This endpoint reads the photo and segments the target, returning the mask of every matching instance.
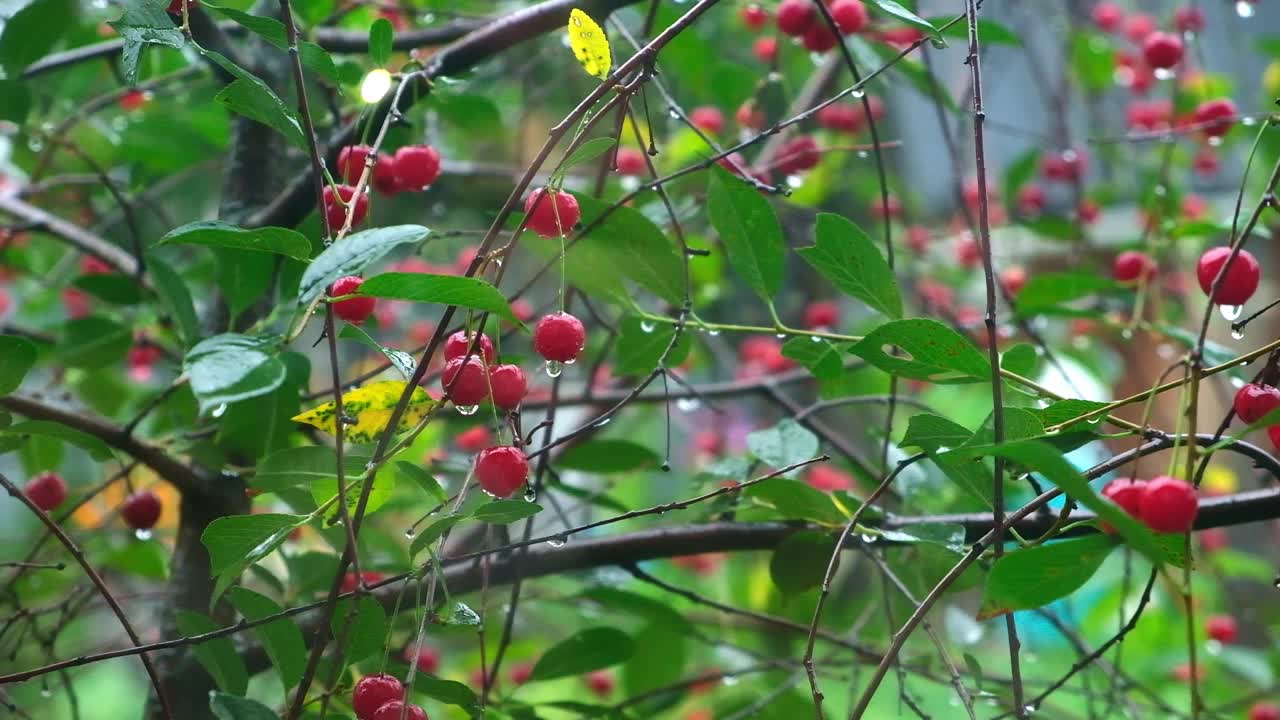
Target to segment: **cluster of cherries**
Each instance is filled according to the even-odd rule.
[[[120,509],[121,517],[130,528],[140,532],[146,532],[153,528],[159,519],[162,511],[162,504],[159,496],[150,490],[142,490],[130,494],[125,500]],[[68,495],[68,486],[64,479],[56,472],[46,472],[31,478],[24,487],[24,493],[35,506],[45,513],[52,512],[64,502]]]
[[[1215,290],[1213,284],[1232,254],[1232,248],[1228,246],[1218,246],[1205,251],[1197,262],[1196,271],[1198,283],[1205,294],[1210,295],[1213,302],[1223,307],[1237,308],[1247,302],[1259,288],[1261,271],[1259,261],[1247,250],[1239,249]],[[1148,281],[1156,275],[1158,267],[1154,259],[1141,251],[1125,251],[1113,259],[1112,274],[1117,281],[1128,283]]]
[[[353,691],[352,704],[358,720],[400,720],[402,715],[409,720],[427,720],[427,713],[419,706],[406,703],[406,689],[399,679],[384,673],[362,677],[357,683]]]
[[[776,8],[774,16],[776,27],[783,34],[796,39],[808,50],[815,53],[825,53],[837,47],[839,39],[810,0],[784,0]],[[847,35],[870,31],[871,18],[862,0],[835,0],[828,3],[828,11],[840,34]],[[898,46],[906,46],[923,38],[919,30],[906,26],[879,30],[873,33],[878,40]],[[770,18],[770,12],[759,4],[751,4],[741,10],[741,20],[747,28],[759,31],[766,27]],[[778,40],[771,36],[763,36],[754,43],[753,52],[762,62],[773,63],[777,58]]]
[[[371,184],[380,194],[389,197],[405,191],[421,191],[433,184],[440,175],[441,163],[439,153],[430,145],[413,145],[399,148],[394,154],[378,153],[374,156]],[[324,210],[329,227],[335,229],[342,227],[345,221],[348,208],[353,201],[352,226],[360,225],[367,215],[369,203],[367,192],[356,195],[356,186],[374,149],[366,145],[342,147],[337,160],[337,169],[345,184],[335,186],[326,185],[323,191]]]
[[[1102,495],[1109,499],[1130,515],[1140,520],[1151,530],[1162,533],[1182,533],[1191,530],[1199,509],[1199,499],[1195,488],[1183,480],[1167,476],[1159,476],[1149,481],[1130,478],[1115,479],[1103,488]]]

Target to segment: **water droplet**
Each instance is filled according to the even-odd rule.
[[[639,326],[642,332],[649,333],[653,332],[656,328],[656,323],[646,320],[642,320]]]
[[[214,418],[219,418],[228,410],[228,405],[224,403],[217,406],[211,412],[211,416]]]
[[[864,160],[868,158],[870,154],[867,150],[860,150],[856,152],[856,157],[860,159],[864,159]]]
[[[712,328],[707,330],[707,334],[712,337],[718,337],[722,332],[718,329]]]
[[[1156,351],[1159,357],[1166,360],[1169,360],[1173,358],[1176,351],[1172,344],[1168,343],[1163,343],[1157,346]]]
[[[774,336],[778,339],[786,339],[787,335],[784,333],[778,333]]]
[[[771,83],[780,83],[783,79],[783,75],[776,71],[772,71],[767,76],[767,81]]]
[[[1235,6],[1236,14],[1241,18],[1250,18],[1255,14],[1255,9],[1251,0],[1238,0]]]
[[[673,107],[668,110],[669,116],[673,119],[680,119],[680,113],[677,109]]]
[[[944,39],[938,38],[931,38],[930,43],[933,48],[940,50],[944,49],[948,46]]]
[[[739,684],[739,679],[736,675],[729,674],[722,676],[721,681],[725,686],[733,686]]]
[[[416,533],[415,529],[411,527],[411,528],[405,530],[404,534],[407,539],[412,539],[415,537]]]
[[[701,407],[701,403],[697,398],[689,397],[681,397],[676,400],[676,405],[677,409],[683,412],[688,413],[696,411]]]
[[[671,466],[669,462],[665,461],[660,465],[662,472],[671,472]]]
[[[525,490],[523,496],[524,501],[531,503],[537,501],[537,493],[532,485],[526,484]]]
[[[1134,335],[1132,328],[1125,327],[1121,332],[1121,337],[1126,340],[1132,339]]]
[[[849,97],[853,99],[862,99],[865,95],[865,91],[859,89],[855,89],[849,93]]]
[[[1096,415],[1087,418],[1086,422],[1090,424],[1097,424],[1101,422],[1102,416],[1100,415]]]
[[[1248,116],[1241,118],[1241,124],[1247,127],[1251,127],[1257,124],[1257,119],[1251,116]]]
[[[789,175],[785,177],[785,182],[788,187],[793,189],[798,188],[803,184],[803,177],[796,175]]]
[[[1231,329],[1231,337],[1236,340],[1243,340],[1245,335],[1243,326],[1233,325]]]
[[[45,699],[52,697],[52,690],[47,687],[43,687],[40,691],[40,696]]]
[[[860,539],[863,543],[870,544],[875,542],[877,538],[873,535],[867,534],[861,534]]]
[[[137,539],[141,541],[145,541],[150,540],[152,536],[152,532],[148,529],[137,529],[134,534]]]
[[[564,361],[563,360],[563,365],[567,366],[571,366],[577,362],[577,358],[572,358]]]
[[[1156,186],[1153,190],[1154,194],[1158,196],[1165,196],[1167,193],[1167,187],[1161,184]]]
[[[469,416],[474,414],[478,411],[479,407],[478,405],[455,405],[455,408],[460,415]]]
[[[556,535],[547,541],[548,545],[554,548],[559,548],[564,546],[567,542],[567,535]]]
[[[937,449],[936,453],[944,453],[950,451],[949,447],[944,445],[940,445]]]
[[[563,365],[559,362],[548,360],[545,364],[545,371],[548,377],[553,378],[559,377],[563,371]]]
[[[377,467],[375,463],[370,461],[365,464],[365,470],[366,472],[374,470]]]
[[[1157,68],[1154,72],[1155,77],[1160,80],[1165,80],[1172,79],[1175,75],[1173,70],[1165,68]]]
[[[1242,388],[1246,383],[1244,379],[1237,377],[1233,377],[1229,379],[1229,381],[1233,388],[1238,389]]]
[[[823,338],[820,337],[816,335],[812,335],[814,336],[810,336],[810,340],[815,343],[819,343],[823,341]]]
[[[604,417],[594,423],[593,422],[593,427],[599,428],[608,425],[611,421],[612,418],[608,417]]]
[[[1213,147],[1218,147],[1222,145],[1223,141],[1220,136],[1212,136],[1208,138],[1208,144]]]
[[[1239,305],[1224,305],[1226,304],[1218,306],[1221,316],[1229,322],[1233,322],[1238,319],[1239,319],[1243,312],[1243,306]]]

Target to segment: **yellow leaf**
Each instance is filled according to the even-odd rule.
[[[344,426],[344,440],[359,444],[374,443],[387,426],[407,383],[393,380],[373,383],[343,394],[343,412],[348,420]],[[405,432],[411,429],[437,405],[421,387],[415,387],[408,406],[397,428],[397,432]],[[311,425],[329,434],[335,434],[335,403],[329,402],[292,417],[293,421]]]
[[[607,77],[611,66],[611,54],[609,42],[603,29],[589,16],[584,12],[576,8],[571,11],[568,27],[571,48],[581,64],[588,73],[603,80]]]

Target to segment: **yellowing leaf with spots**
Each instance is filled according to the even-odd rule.
[[[568,28],[571,48],[581,64],[588,73],[603,80],[607,77],[611,66],[611,51],[607,37],[603,29],[589,16],[584,12],[575,8],[570,13]]]
[[[343,394],[343,412],[346,418],[344,425],[344,439],[348,442],[360,444],[375,442],[388,425],[407,383],[403,381],[390,380],[370,384]],[[415,387],[408,406],[397,428],[396,432],[405,432],[411,429],[435,407],[435,403],[421,387]],[[293,421],[311,425],[329,434],[335,434],[335,403],[329,402],[292,417]]]

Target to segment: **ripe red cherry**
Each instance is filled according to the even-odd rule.
[[[530,193],[525,202],[524,210],[528,217],[527,228],[545,238],[558,237],[567,233],[577,224],[581,216],[578,202],[574,196],[566,192],[539,188]]]
[[[527,393],[527,381],[523,370],[517,365],[508,364],[497,366],[490,371],[490,379],[493,403],[500,409],[509,410],[518,407]]]
[[[1185,532],[1191,529],[1199,508],[1199,499],[1195,489],[1189,484],[1180,479],[1164,476],[1160,476],[1148,482],[1139,504],[1139,517],[1150,528],[1158,532],[1171,533]]]
[[[917,254],[922,254],[926,252],[931,241],[931,236],[927,227],[920,225],[911,225],[906,230],[906,242],[909,248]]]
[[[1274,447],[1278,450],[1280,450],[1280,425],[1275,425],[1267,428],[1268,436]]]
[[[647,169],[647,165],[644,154],[640,149],[628,148],[619,148],[615,160],[617,172],[622,175],[634,177],[643,175]]]
[[[1264,701],[1253,704],[1249,709],[1248,720],[1280,720],[1280,705]]]
[[[119,98],[118,103],[121,109],[127,112],[133,112],[143,107],[149,100],[149,94],[135,88],[127,91]]]
[[[143,382],[151,378],[153,367],[162,356],[162,350],[154,344],[144,339],[129,348],[126,361],[129,367],[131,378]]]
[[[401,700],[394,700],[379,707],[373,714],[370,720],[401,720],[402,716],[406,720],[428,720],[427,714],[421,707],[411,704],[407,705]]]
[[[470,454],[477,453],[492,444],[492,436],[488,429],[482,425],[476,425],[460,433],[454,438],[454,442],[461,451]]]
[[[1280,406],[1280,389],[1265,385],[1251,383],[1245,385],[1238,390],[1233,403],[1236,414],[1243,422],[1251,424],[1261,419]]]
[[[752,100],[747,100],[739,106],[735,113],[735,120],[739,126],[746,129],[757,130],[762,129],[766,121],[763,110]]]
[[[121,515],[127,525],[136,530],[149,530],[154,527],[161,514],[162,506],[160,498],[153,492],[148,489],[134,493],[126,498],[121,509]]]
[[[1202,32],[1205,26],[1205,18],[1203,12],[1198,8],[1194,6],[1184,6],[1176,9],[1174,13],[1174,25],[1177,30],[1184,33],[1193,32]]]
[[[339,176],[349,185],[355,185],[363,172],[368,157],[372,150],[371,146],[363,145],[342,147],[337,158],[337,167]]]
[[[980,264],[982,260],[981,249],[980,245],[976,238],[970,233],[965,233],[956,244],[955,250],[957,262],[963,267],[968,268],[973,268]]]
[[[585,329],[581,321],[565,311],[545,316],[539,320],[534,330],[533,341],[535,351],[546,360],[563,363],[573,363],[585,347]]]
[[[1157,271],[1157,266],[1154,260],[1144,253],[1130,250],[1120,253],[1113,261],[1112,272],[1113,278],[1120,282],[1135,282],[1143,278],[1149,279],[1154,276]]]
[[[95,256],[89,255],[84,255],[80,258],[79,265],[81,274],[88,275],[92,275],[111,274],[115,272],[113,267],[103,260]]]
[[[722,132],[725,124],[723,115],[719,109],[711,106],[701,106],[693,110],[690,114],[689,118],[692,125],[706,133],[711,134],[718,134]]]
[[[1182,59],[1184,50],[1182,39],[1173,34],[1161,32],[1153,32],[1144,39],[1142,51],[1144,59],[1152,68],[1167,69],[1176,66]]]
[[[831,15],[842,34],[850,34],[857,33],[865,27],[869,19],[868,13],[861,0],[836,0],[830,7]]]
[[[381,194],[388,197],[398,194],[402,189],[397,175],[394,156],[384,153],[379,153],[372,173],[372,186]]]
[[[1072,149],[1059,152],[1046,153],[1041,159],[1041,174],[1045,179],[1060,182],[1072,182],[1082,177],[1086,168],[1086,158],[1082,152]]]
[[[1260,281],[1260,265],[1251,253],[1241,249],[1228,269],[1212,299],[1215,304],[1237,306],[1246,303],[1257,289]],[[1208,249],[1199,259],[1196,270],[1198,280],[1203,292],[1208,296],[1215,278],[1231,254],[1231,248],[1224,246]]]
[[[473,407],[488,398],[489,390],[486,365],[479,357],[465,358],[459,357],[447,362],[441,377],[442,387],[456,407]]]
[[[52,472],[47,472],[36,476],[27,482],[24,488],[24,494],[41,510],[48,513],[64,502],[67,496],[67,485],[59,474]]]
[[[803,35],[815,21],[816,13],[810,0],[783,0],[776,10],[776,24],[781,32],[794,37]]]
[[[355,187],[348,185],[338,185],[336,198],[333,186],[326,185],[323,191],[324,209],[329,226],[332,231],[336,231],[342,227],[345,222],[348,208],[355,196]],[[367,214],[369,202],[367,193],[362,192],[354,202],[354,209],[351,225],[355,227],[362,223]]]
[[[439,153],[429,145],[402,146],[396,153],[394,160],[395,172],[401,188],[409,190],[424,190],[439,178],[441,163]]]
[[[405,690],[402,684],[398,679],[384,673],[362,677],[355,686],[352,697],[352,706],[359,720],[372,720],[376,711],[384,705],[395,700],[402,700],[405,696]]]
[[[1238,631],[1236,620],[1231,615],[1214,615],[1207,618],[1205,627],[1209,637],[1223,644],[1231,644],[1237,639]]]
[[[819,490],[826,492],[838,490],[850,490],[853,486],[853,480],[851,475],[837,468],[822,464],[813,466],[805,476],[805,481],[811,486]]]
[[[1157,26],[1155,21],[1151,16],[1143,14],[1135,14],[1126,18],[1124,30],[1127,38],[1132,42],[1136,44],[1141,43],[1151,34],[1155,31]]]
[[[802,37],[802,44],[810,51],[816,53],[824,53],[834,48],[839,43],[839,39],[825,22],[814,22],[805,32]]]
[[[1081,200],[1077,207],[1077,217],[1082,224],[1091,224],[1097,221],[1100,211],[1097,204],[1093,201],[1086,198]]]
[[[1021,266],[1012,266],[1003,271],[1000,275],[1000,281],[1006,292],[1011,296],[1016,296],[1026,284],[1028,280],[1028,275],[1026,269]]]
[[[816,301],[806,306],[804,314],[804,326],[809,329],[832,328],[838,325],[840,313],[838,302],[833,301]]]
[[[1094,6],[1091,15],[1093,21],[1098,28],[1104,32],[1113,32],[1119,28],[1123,21],[1124,17],[1122,9],[1114,3],[1103,1]]]
[[[742,8],[740,15],[744,25],[750,29],[755,30],[760,30],[767,24],[769,17],[769,12],[759,5],[753,3]]]
[[[446,362],[466,356],[475,338],[475,333],[463,330],[459,330],[450,335],[445,342],[443,352]],[[494,347],[487,334],[481,333],[476,351],[472,357],[482,357],[485,364],[492,363],[494,356]]]
[[[778,47],[777,38],[770,36],[765,36],[756,39],[753,45],[752,50],[757,59],[766,64],[772,64],[777,58]]]
[[[1043,211],[1046,200],[1046,193],[1043,187],[1035,183],[1026,185],[1019,189],[1017,196],[1017,207],[1020,212],[1027,215],[1038,215]]]
[[[332,303],[334,314],[340,318],[354,324],[361,324],[374,312],[376,305],[376,298],[370,297],[357,297]],[[347,276],[337,279],[329,289],[330,298],[357,293],[364,280],[356,276]]]
[[[341,593],[350,593],[355,592],[359,584],[356,574],[348,571],[344,576],[340,588]],[[385,579],[385,574],[375,571],[361,571],[359,580],[362,580],[365,586],[371,586]]]
[[[429,674],[434,674],[439,666],[439,653],[435,648],[429,647],[423,647],[416,650],[412,644],[404,648],[402,656],[406,663],[416,666],[416,670]]]
[[[483,491],[497,498],[507,498],[527,481],[529,470],[528,461],[523,451],[518,448],[510,446],[500,446],[487,448],[478,454],[475,463],[475,476]]]
[[[597,696],[602,698],[607,697],[614,691],[616,683],[612,674],[605,670],[599,670],[587,674],[584,679],[590,690]]]
[[[806,135],[800,135],[784,143],[780,149],[774,164],[779,171],[785,174],[790,175],[809,170],[816,166],[822,157],[817,141],[813,137]]]
[[[714,456],[721,454],[724,450],[724,440],[722,435],[718,432],[711,430],[706,430],[695,433],[693,440],[693,444],[696,450],[701,453]]]
[[[521,685],[529,681],[532,675],[533,667],[532,663],[525,662],[514,664],[511,669],[509,676],[512,682],[516,685]]]
[[[1111,481],[1103,488],[1101,495],[1115,503],[1129,515],[1138,518],[1141,500],[1146,490],[1147,482],[1132,478],[1122,478]],[[1108,523],[1102,523],[1103,530],[1110,533],[1114,530]]]
[[[1203,148],[1197,152],[1193,158],[1193,168],[1198,175],[1209,177],[1216,175],[1219,171],[1220,167],[1220,160],[1218,154],[1209,148]]]
[[[874,199],[869,208],[872,216],[878,220],[893,219],[898,219],[902,217],[903,211],[903,207],[901,202],[896,195],[890,195],[886,198],[882,197]]]
[[[838,103],[822,107],[815,116],[818,126],[835,131],[849,133],[855,133],[860,129],[861,113],[850,105]]]
[[[1220,137],[1228,132],[1234,124],[1237,110],[1232,100],[1228,98],[1219,98],[1203,102],[1194,110],[1193,120],[1198,125],[1202,125],[1201,132],[1208,137]]]

